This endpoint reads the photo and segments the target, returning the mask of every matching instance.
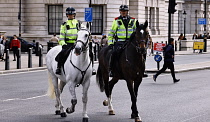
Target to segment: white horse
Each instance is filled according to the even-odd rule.
[[[5,46],[2,44],[0,44],[0,59],[4,60],[4,52]]]
[[[75,87],[80,85],[80,83],[83,87],[83,95],[82,99],[83,103],[83,122],[88,122],[88,117],[86,109],[87,100],[88,100],[87,96],[87,92],[90,84],[90,79],[92,75],[92,64],[89,55],[89,50],[88,45],[90,33],[89,30],[90,25],[87,22],[86,27],[83,24],[78,33],[77,41],[75,43],[75,47],[70,53],[65,63],[63,68],[61,68],[62,71],[60,76],[55,73],[56,71],[57,65],[57,61],[55,61],[55,58],[62,48],[60,45],[56,46],[49,50],[49,51],[46,56],[46,61],[49,77],[48,81],[49,81],[48,95],[49,95],[52,99],[54,94],[56,97],[56,103],[55,105],[56,109],[56,113],[57,115],[61,115],[61,117],[65,117],[67,116],[65,112],[64,113],[64,108],[61,99],[60,94],[62,93],[63,89],[67,82],[69,85],[69,90],[72,96],[71,103],[71,107],[66,109],[66,112],[70,114],[74,112],[75,110],[75,105],[77,104],[77,100],[75,91]],[[57,80],[60,79],[60,82]]]

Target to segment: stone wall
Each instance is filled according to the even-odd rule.
[[[93,5],[104,5],[104,24],[103,33],[107,34],[109,32],[112,22],[114,18],[119,16],[119,6],[122,4],[128,4],[130,8],[129,14],[134,17],[138,19],[141,24],[147,19],[150,24],[149,30],[154,40],[167,40],[168,32],[168,0],[92,0]],[[30,41],[34,40],[46,42],[50,39],[52,35],[48,35],[48,9],[48,5],[63,5],[63,20],[66,21],[65,9],[71,6],[75,8],[77,12],[76,18],[79,20],[84,21],[84,8],[89,6],[88,0],[22,0],[22,7],[21,11],[22,15],[21,29],[22,37]],[[6,35],[10,35],[19,34],[19,24],[18,20],[19,4],[19,0],[0,0],[0,31],[7,31]],[[197,25],[195,16],[199,18],[204,16],[202,15],[203,9],[203,0],[190,1],[182,0],[177,0],[178,4],[176,8],[180,11],[186,10],[187,14],[186,29],[186,34],[190,34],[190,38],[197,28],[197,33],[203,33],[203,25]],[[183,21],[183,19],[179,19],[178,11],[172,16],[172,37],[178,38],[179,34],[178,30],[183,31],[183,23],[181,22],[182,26],[179,27],[179,21]],[[197,15],[194,14],[197,9]],[[150,9],[153,11],[150,13]],[[102,35],[97,35],[100,37]],[[209,9],[209,6],[206,8]]]

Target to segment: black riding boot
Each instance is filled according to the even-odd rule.
[[[109,76],[112,77],[114,76],[113,70],[115,61],[115,52],[113,51],[110,57],[109,70]]]
[[[92,75],[96,75],[96,70],[94,68],[94,63],[93,54],[91,50],[90,51],[89,55],[92,63]]]
[[[94,61],[92,61],[92,75],[96,75],[96,70],[94,68]]]
[[[143,77],[148,77],[148,73],[147,75],[146,70],[143,75]],[[147,53],[143,54],[143,56],[146,63],[146,58],[147,54],[145,54]]]
[[[56,72],[56,74],[61,75],[61,64],[62,63],[58,62]]]

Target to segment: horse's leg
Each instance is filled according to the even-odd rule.
[[[75,89],[76,84],[70,81],[69,88],[69,90],[72,96],[71,103],[72,103],[71,107],[66,109],[66,112],[70,114],[74,112],[75,110],[75,106],[77,103],[77,101]]]
[[[108,89],[109,87],[108,92],[109,90],[108,95],[108,103],[109,115],[115,115],[114,110],[112,104],[112,96],[111,96],[114,85],[118,82],[119,79],[113,78],[112,79],[108,84]]]
[[[90,79],[86,81],[83,85],[83,95],[82,99],[83,103],[83,122],[88,122],[88,118],[89,118],[87,114],[87,110],[85,109],[87,109],[87,105],[88,97],[87,95],[90,84]]]
[[[133,83],[134,82],[130,80],[126,80],[128,89],[131,97],[132,105],[131,107],[132,111],[131,118],[135,118],[135,122],[141,122],[141,120],[139,118],[137,107],[136,103],[137,101],[137,97],[134,91]]]
[[[55,75],[54,77],[52,77],[54,87],[56,98],[56,106],[55,104],[56,110],[56,114],[60,114],[62,118],[63,117],[66,117],[66,114],[63,109],[64,108],[60,97],[61,92],[58,86],[58,79]]]
[[[66,82],[60,81],[60,86],[59,87],[62,94],[63,90],[63,89],[66,84]]]
[[[138,94],[138,90],[142,80],[142,78],[138,78],[140,79],[136,81],[134,81],[134,92],[137,100]],[[131,117],[131,118],[135,118],[135,121],[137,122],[141,122],[141,117],[139,115],[132,112]],[[137,111],[137,107],[136,105],[136,109]]]

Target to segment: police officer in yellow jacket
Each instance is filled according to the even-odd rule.
[[[78,27],[80,23],[79,22],[79,21],[75,19],[76,14],[76,10],[72,7],[68,7],[66,10],[66,15],[68,19],[68,20],[61,25],[60,30],[60,35],[59,44],[62,45],[62,49],[61,52],[57,55],[56,60],[57,61],[58,61],[57,69],[56,70],[56,74],[60,75],[61,73],[61,67],[62,65],[65,61],[64,56],[64,52],[68,49],[73,47],[75,42],[77,38],[77,35],[79,27]]]
[[[120,16],[115,18],[112,24],[112,26],[108,35],[108,45],[112,48],[114,48],[113,51],[111,58],[110,67],[111,72],[112,70],[112,68],[113,68],[117,53],[116,50],[120,47],[127,41],[128,41],[132,33],[135,31],[136,27],[136,21],[138,21],[134,18],[129,16],[128,13],[129,9],[127,5],[121,5],[119,9],[120,13]],[[112,71],[111,73],[111,75],[113,75]],[[113,45],[114,43],[114,47]]]

